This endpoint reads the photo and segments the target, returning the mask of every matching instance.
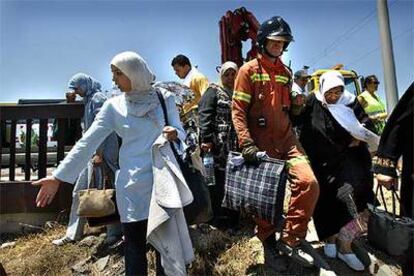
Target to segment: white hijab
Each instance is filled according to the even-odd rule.
[[[237,64],[231,61],[226,61],[228,62],[223,63],[220,68],[219,75],[218,85],[224,88],[223,83],[222,85],[222,80],[221,80],[223,75],[224,75],[227,70],[232,69],[237,73],[238,69],[238,68]]]
[[[343,76],[339,71],[331,70],[324,73],[319,79],[320,89],[315,95],[318,100],[322,102],[324,106],[326,106],[337,122],[355,138],[355,139],[367,142],[370,152],[376,151],[379,143],[380,137],[371,131],[367,129],[359,122],[351,108],[346,106],[354,102],[355,96],[346,90]],[[344,92],[335,104],[328,104],[324,96],[327,91],[337,86],[341,86],[344,88]]]
[[[122,52],[114,57],[110,64],[115,66],[127,76],[131,82],[131,91],[125,94],[128,114],[138,117],[141,117],[153,110],[160,104],[156,93],[151,84],[155,80],[155,76],[149,68],[145,60],[135,52]]]

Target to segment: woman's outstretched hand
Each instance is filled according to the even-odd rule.
[[[43,178],[37,181],[32,182],[32,185],[39,186],[41,186],[36,198],[36,203],[37,207],[44,207],[52,202],[53,199],[58,190],[61,181],[52,176],[50,177]]]
[[[177,131],[174,127],[170,126],[166,126],[163,128],[163,132],[165,136],[168,141],[173,141],[177,140]]]

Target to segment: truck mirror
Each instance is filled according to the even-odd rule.
[[[364,90],[365,89],[364,84],[365,80],[364,76],[360,76],[360,80],[361,90]]]

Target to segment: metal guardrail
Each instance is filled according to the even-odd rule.
[[[64,157],[65,153],[68,149],[65,145],[65,138],[66,126],[68,119],[78,119],[82,117],[84,108],[83,103],[77,102],[74,103],[61,103],[10,105],[0,105],[0,163],[2,169],[8,171],[8,177],[1,177],[1,168],[0,171],[0,179],[7,179],[4,181],[0,181],[0,218],[3,214],[34,213],[48,213],[52,212],[57,213],[65,209],[70,209],[72,185],[64,184],[59,188],[58,194],[51,204],[45,208],[37,208],[35,205],[35,200],[38,189],[39,188],[31,185],[31,169],[25,169],[24,181],[16,181],[16,165],[22,165],[26,168],[31,168],[33,163],[37,164],[37,178],[45,177],[47,173],[47,168],[50,163],[55,164],[59,163]],[[48,120],[56,120],[58,128],[57,135],[57,146],[52,153],[48,153],[47,142]],[[17,123],[21,124],[24,123],[26,127],[26,135],[25,144],[23,149],[16,149],[16,127]],[[31,133],[34,122],[39,122],[39,141],[36,148],[32,148]]]
[[[48,147],[47,150],[47,167],[55,165],[57,165],[58,162],[57,157],[57,148],[55,147]],[[15,156],[15,165],[19,167],[23,167],[24,168],[26,164],[26,155],[25,151],[19,150],[21,151],[16,151]],[[10,153],[8,149],[9,148],[3,148],[1,160],[1,167],[4,168],[9,168],[10,162]],[[31,152],[31,165],[37,167],[38,165],[38,158],[39,154],[37,149],[36,149]],[[73,146],[65,146],[65,155],[69,152],[72,147]]]
[[[25,167],[29,168],[32,163],[32,149],[31,140],[33,121],[39,121],[39,139],[37,159],[38,169],[38,178],[46,177],[46,169],[48,164],[47,145],[47,139],[48,121],[56,118],[58,126],[56,156],[56,163],[60,162],[64,157],[65,148],[64,139],[66,124],[68,119],[74,119],[83,117],[83,104],[78,102],[74,103],[36,104],[15,105],[13,106],[8,105],[0,106],[0,164],[3,166],[2,158],[5,153],[2,148],[7,145],[6,140],[10,141],[8,149],[8,155],[9,181],[15,181],[16,153],[16,146],[15,142],[17,122],[24,122],[26,126],[26,141],[24,153],[25,159]],[[25,180],[30,180],[30,171],[26,169],[25,176]],[[9,137],[6,137],[6,128],[10,127]]]
[[[60,187],[54,199],[51,204],[43,208],[38,208],[35,203],[35,199],[38,191],[38,187],[33,186],[30,181],[18,181],[14,182],[0,182],[0,218],[2,214],[31,213],[36,213],[59,212],[62,210],[70,210],[73,186],[64,182]]]

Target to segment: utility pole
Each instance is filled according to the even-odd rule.
[[[393,109],[398,101],[398,94],[396,78],[395,67],[393,52],[393,48],[392,44],[388,10],[387,0],[377,0],[377,8],[379,29],[381,40],[381,48],[384,74],[385,92],[387,104],[387,110],[389,115]]]

